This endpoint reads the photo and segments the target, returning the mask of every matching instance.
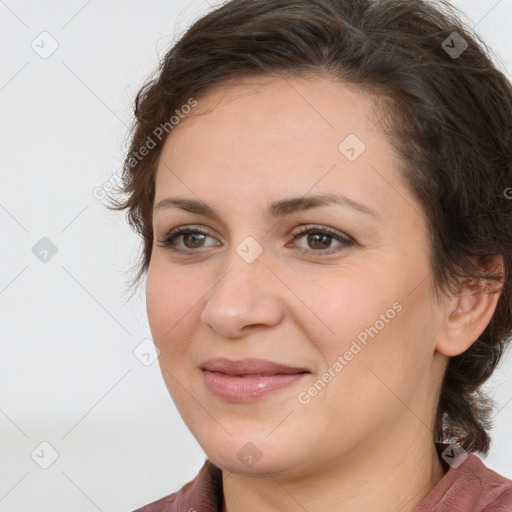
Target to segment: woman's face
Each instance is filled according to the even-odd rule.
[[[154,222],[155,242],[147,279],[147,309],[152,336],[161,353],[159,360],[166,385],[185,423],[214,464],[230,472],[253,474],[304,474],[385,455],[418,439],[431,439],[434,410],[443,367],[435,350],[442,314],[441,305],[432,299],[432,275],[429,260],[429,235],[422,209],[399,179],[399,160],[380,130],[370,99],[342,84],[322,78],[307,80],[297,79],[246,79],[199,97],[197,107],[173,129],[164,146],[157,171]],[[295,376],[237,377],[205,372],[201,367],[206,360],[219,357],[231,359],[258,358],[309,371]],[[193,232],[177,235],[166,248],[161,242],[178,226]],[[248,385],[247,393],[236,393],[228,386]],[[190,201],[171,204],[170,198]],[[201,202],[201,208],[191,208],[192,203]],[[323,195],[332,201],[314,199]]]

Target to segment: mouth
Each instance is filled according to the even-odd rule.
[[[252,359],[232,360],[225,358],[214,358],[206,361],[200,366],[203,373],[205,385],[211,394],[225,401],[239,403],[257,400],[270,393],[279,391],[303,379],[306,375],[311,373],[308,369],[298,366],[290,366],[275,362],[261,359]]]
[[[291,366],[269,360],[253,358],[246,358],[238,360],[233,360],[223,357],[219,357],[206,360],[200,367],[203,370],[222,373],[227,375],[238,376],[249,376],[253,375],[268,376],[283,374],[287,375],[308,372],[310,371],[306,368],[301,366]]]

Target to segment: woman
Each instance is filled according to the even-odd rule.
[[[136,121],[124,172],[123,199],[111,207],[128,210],[128,218],[145,243],[135,284],[146,274],[147,313],[164,380],[184,421],[209,458],[195,479],[176,492],[139,511],[319,511],[512,511],[512,482],[488,469],[473,452],[488,453],[491,404],[479,391],[495,368],[511,333],[512,202],[507,191],[512,183],[512,87],[492,63],[483,44],[463,24],[447,4],[422,1],[322,0],[233,0],[198,20],[167,54],[157,74],[136,96]]]

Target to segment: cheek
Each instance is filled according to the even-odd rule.
[[[329,364],[351,347],[352,341],[358,341],[362,348],[365,342],[389,329],[389,325],[398,321],[400,305],[398,300],[399,295],[393,287],[371,278],[368,272],[364,275],[352,269],[350,277],[346,274],[337,279],[315,280],[309,284],[298,282],[294,286],[299,296],[308,297],[305,301],[307,308],[301,321],[303,330],[308,333],[308,338],[315,342]]]
[[[192,279],[184,275],[182,271],[172,271],[172,269],[166,269],[156,261],[152,262],[148,270],[146,297],[147,315],[154,342],[159,348],[163,356],[172,344],[174,350],[179,350],[180,345],[189,338],[192,327],[192,316],[198,312],[193,307],[199,307],[198,303],[204,293],[204,285],[201,284],[199,275]]]
[[[200,306],[200,299],[204,292],[204,287],[196,280],[182,277],[183,272],[172,271],[164,266],[160,266],[157,261],[152,261],[148,270],[146,294],[147,315],[153,340],[160,352],[158,361],[164,381],[170,395],[179,411],[188,411],[192,406],[188,393],[183,392],[183,387],[191,375],[190,370],[195,371],[190,361],[189,352],[190,342],[197,324],[197,316]]]
[[[393,279],[378,278],[367,274],[328,282],[317,281],[316,292],[309,294],[308,307],[318,315],[309,314],[301,320],[301,326],[320,354],[323,366],[316,369],[321,373],[327,371],[336,376],[329,387],[332,393],[325,394],[325,399],[339,402],[340,391],[350,402],[362,400],[363,390],[367,390],[366,400],[372,401],[382,395],[385,388],[376,375],[384,379],[392,389],[403,389],[406,395],[414,388],[414,384],[425,370],[430,356],[429,352],[434,334],[428,325],[430,318],[427,299],[421,293],[409,295],[400,289],[408,287]],[[298,294],[307,292],[304,287]]]

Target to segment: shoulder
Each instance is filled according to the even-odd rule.
[[[473,500],[476,510],[480,510],[483,512],[508,512],[512,511],[512,481],[499,474],[487,467],[481,459],[474,454],[470,454],[461,473],[460,480],[461,484],[467,486],[472,485],[475,491]]]
[[[482,512],[508,512],[512,511],[512,480],[508,479],[488,468],[484,464],[481,460],[477,458],[478,463],[481,467],[482,494],[488,503],[482,510]]]
[[[142,507],[132,512],[196,512],[200,510],[202,512],[215,512],[220,511],[223,497],[222,490],[222,471],[207,459],[197,475],[194,479],[184,485],[181,489],[158,500]]]
[[[451,468],[421,504],[413,512],[451,512],[455,510],[470,510],[474,512],[512,512],[512,481],[502,476],[485,466],[481,459],[474,454],[470,453],[461,465],[456,468]]]
[[[176,501],[176,497],[179,491],[178,491],[156,501],[139,508],[132,512],[169,512],[174,509],[172,507]]]

